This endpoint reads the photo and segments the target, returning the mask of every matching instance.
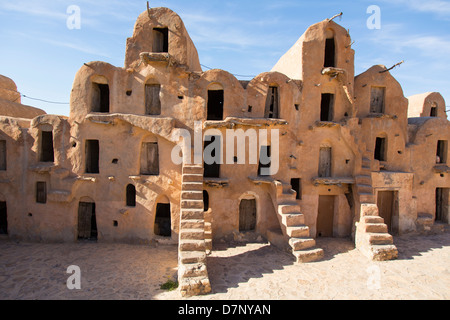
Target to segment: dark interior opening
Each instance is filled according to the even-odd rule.
[[[437,108],[438,107],[434,106],[432,107],[431,108],[430,113],[430,117],[437,117]]]
[[[53,162],[54,160],[53,136],[52,131],[41,131],[41,144],[40,161],[43,162]]]
[[[375,160],[384,161],[386,161],[386,138],[383,138],[377,137],[376,140],[375,150],[374,157]]]
[[[328,94],[322,94],[321,104],[321,108],[320,121],[325,121],[330,122],[328,121],[333,121],[333,114],[334,98],[334,94],[330,94],[326,93]]]
[[[220,178],[220,160],[219,162],[220,156],[220,149],[214,148],[211,153],[211,157],[216,160],[212,164],[208,164],[204,161],[204,177],[207,178]],[[220,146],[220,136],[211,136],[211,137],[205,140],[204,143],[204,151],[210,144],[214,143],[218,146]],[[206,140],[211,140],[209,141]]]
[[[169,32],[168,28],[154,28],[153,31],[154,40],[153,47],[153,52],[158,53],[168,53],[169,41]]]
[[[205,190],[203,190],[203,194],[204,210],[205,212],[209,210],[209,195],[207,191]]]
[[[335,57],[336,53],[335,46],[335,41],[334,36],[333,38],[327,39],[326,38],[325,49],[325,54],[324,67],[336,67],[336,61]]]
[[[156,212],[154,230],[155,235],[167,237],[171,237],[171,223],[170,204],[164,204],[158,203],[156,208]]]
[[[270,86],[269,89],[267,96],[265,114],[265,118],[279,118],[279,102],[278,87],[272,86]]]
[[[302,200],[301,180],[300,178],[299,178],[295,178],[291,179],[291,184],[292,188],[296,193],[296,199],[298,200]]]
[[[105,84],[93,83],[94,95],[92,110],[93,112],[108,113],[110,109],[110,94],[109,85]]]
[[[47,199],[47,193],[46,182],[37,182],[36,185],[36,202],[39,203],[45,204]]]
[[[78,239],[83,240],[97,240],[98,233],[96,220],[95,207],[95,203],[81,202],[79,203],[78,218]]]
[[[222,90],[208,90],[207,114],[207,120],[211,120],[215,121],[219,120],[223,120],[223,116],[224,96],[224,91]]]
[[[95,174],[99,173],[99,141],[97,140],[86,140],[85,156],[86,158],[86,173],[90,173]]]
[[[7,209],[6,202],[0,202],[0,234],[2,234],[4,235],[8,234],[7,212]]]
[[[6,144],[6,140],[0,140],[0,171],[5,171],[7,167],[7,157]]]
[[[271,167],[271,146],[261,146],[260,152],[260,156],[258,170],[258,175],[261,176],[267,176],[267,174],[263,174],[262,170],[263,168],[267,168],[267,169]],[[262,159],[262,157],[268,157],[268,159]],[[268,162],[269,163],[264,163],[264,162]]]
[[[441,164],[445,164],[447,161],[447,141],[443,140],[439,140],[437,144],[436,163]]]
[[[135,207],[136,205],[136,189],[134,185],[130,184],[129,184],[126,189],[126,206],[131,207]]]

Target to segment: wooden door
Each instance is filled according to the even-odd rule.
[[[331,167],[332,155],[332,151],[331,147],[322,147],[321,149],[320,147],[319,166],[319,174],[318,172],[319,177],[331,177]]]
[[[385,103],[385,88],[383,87],[372,87],[371,90],[370,112],[371,113],[384,113]]]
[[[379,211],[379,215],[383,218],[385,223],[388,227],[389,232],[392,232],[392,218],[394,214],[395,192],[393,191],[379,191],[378,194],[377,200],[377,204]]]
[[[93,240],[97,239],[97,226],[95,212],[95,203],[79,202],[78,219],[78,239],[88,239]]]
[[[332,237],[333,235],[334,212],[334,208],[335,196],[319,196],[318,216],[317,219],[317,228],[316,237]]]
[[[435,221],[445,222],[449,223],[448,222],[449,203],[450,189],[448,188],[437,188],[436,191],[436,216]]]
[[[146,85],[145,88],[146,113],[148,115],[160,115],[161,113],[160,91],[161,87],[158,83],[153,85]]]
[[[252,199],[248,200],[244,199],[240,201],[239,218],[239,230],[240,232],[245,231],[252,231],[256,229],[256,217],[257,213],[256,204],[256,199]]]

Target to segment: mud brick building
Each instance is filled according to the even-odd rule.
[[[314,241],[319,237],[352,237],[357,248],[370,259],[383,260],[396,258],[398,253],[392,236],[412,232],[440,231],[449,221],[449,156],[450,124],[446,117],[444,100],[439,93],[426,93],[406,98],[400,85],[385,66],[377,65],[359,75],[354,75],[354,53],[348,31],[331,20],[325,20],[310,27],[269,72],[262,73],[250,81],[241,81],[225,70],[202,70],[196,48],[179,16],[168,8],[153,8],[138,17],[132,37],[127,40],[124,67],[116,67],[104,62],[88,62],[75,75],[71,96],[69,117],[47,114],[42,110],[22,105],[14,81],[2,76],[0,82],[0,232],[16,240],[71,242],[86,239],[109,242],[148,243],[155,241],[178,244],[180,290],[183,295],[205,294],[211,290],[207,270],[207,256],[215,240],[239,233],[255,233],[276,245],[290,250],[299,263],[319,260],[324,254]],[[258,157],[263,153],[279,151],[279,169],[272,175],[261,175],[264,164],[245,161],[237,153],[229,155],[235,163],[211,164],[185,162],[177,164],[172,161],[172,153],[184,131],[190,132],[193,141],[197,122],[201,124],[200,131],[215,130],[215,138],[208,137],[203,147],[226,136],[228,130],[279,130],[277,144],[270,135],[256,152]],[[197,156],[194,148],[183,147],[183,155]],[[245,159],[256,154],[249,145],[245,149]]]

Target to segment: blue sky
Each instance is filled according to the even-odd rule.
[[[450,106],[450,82],[448,72],[450,68],[450,1],[436,0],[325,1],[263,0],[221,0],[167,0],[163,1],[149,1],[152,7],[167,6],[180,15],[198,50],[201,64],[209,67],[223,69],[237,75],[239,79],[248,80],[262,72],[269,71],[276,62],[296,41],[310,25],[343,12],[343,16],[334,20],[350,31],[355,52],[355,70],[358,75],[377,63],[389,67],[402,60],[406,62],[391,72],[402,85],[405,96],[431,91],[439,91]],[[136,18],[146,9],[146,1],[99,0],[95,1],[79,0],[0,0],[0,73],[14,79],[20,92],[30,97],[57,102],[69,102],[72,83],[77,70],[87,61],[105,61],[117,66],[123,66],[126,38],[131,36]],[[42,102],[23,98],[22,103],[38,107],[51,114],[69,115],[69,106]],[[381,8],[381,29],[370,30],[365,23],[370,16],[366,10],[372,4]],[[66,23],[69,16],[67,10],[70,5],[77,5],[81,10],[81,29],[69,30]]]

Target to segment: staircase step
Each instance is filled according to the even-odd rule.
[[[374,195],[371,193],[359,193],[360,202],[363,203],[374,203],[375,199]]]
[[[357,189],[359,193],[364,193],[373,194],[373,187],[371,185],[363,184],[357,184]]]
[[[179,253],[179,258],[181,262],[181,263],[186,264],[205,263],[206,261],[206,254],[205,252],[197,251],[191,252],[187,251],[183,251]]]
[[[387,233],[367,233],[369,243],[372,245],[386,245],[393,244],[393,236]]]
[[[181,220],[197,220],[204,219],[204,212],[203,208],[201,209],[181,209]]]
[[[308,249],[313,247],[317,244],[316,243],[315,239],[311,238],[290,238],[289,241],[289,245],[292,247],[293,251],[296,251]]]
[[[203,191],[203,182],[183,182],[182,185],[182,191]]]
[[[181,269],[182,276],[186,278],[201,277],[206,277],[208,276],[206,266],[204,263],[192,263],[188,264],[183,264]]]
[[[181,239],[179,242],[179,250],[182,251],[200,251],[204,252],[206,248],[205,247],[205,241],[203,240],[197,240],[185,239]]]
[[[359,175],[355,177],[356,184],[360,184],[371,185],[372,183],[372,179],[370,175]]]
[[[281,214],[286,214],[296,212],[300,212],[300,206],[296,203],[281,203],[279,204],[278,205],[278,213]]]
[[[204,177],[203,176],[202,174],[183,174],[182,177],[182,181],[183,183],[188,182],[203,182]]]
[[[180,239],[193,240],[204,240],[205,236],[204,230],[202,229],[184,229],[180,230]]]
[[[182,191],[181,195],[181,199],[184,200],[203,200],[203,192],[201,191]]]
[[[315,249],[310,249],[297,251],[293,251],[293,253],[296,258],[298,263],[304,263],[316,261],[322,259],[324,255],[324,253],[323,249],[319,248],[313,248]]]
[[[386,233],[388,232],[388,228],[386,224],[382,223],[366,223],[361,225],[362,229],[362,230],[368,233]]]
[[[181,203],[181,208],[184,209],[204,209],[204,204],[203,200],[182,200]]]
[[[204,220],[202,219],[192,219],[188,220],[182,219],[180,222],[180,226],[182,230],[187,229],[205,229],[206,231],[206,226]]]
[[[204,171],[204,168],[201,166],[184,166],[182,170],[182,173],[185,174],[198,174],[203,175]]]
[[[378,216],[362,216],[360,220],[361,223],[369,224],[378,223],[384,223],[384,219],[382,217]]]
[[[391,244],[387,244],[389,245],[373,245],[371,248],[372,255],[372,259],[378,261],[384,261],[396,259],[398,258],[398,250],[395,245]]]
[[[305,223],[305,218],[303,214],[299,213],[290,213],[288,214],[283,214],[281,215],[283,224],[288,227],[300,225],[304,225]]]
[[[289,237],[294,237],[299,238],[304,237],[308,237],[310,236],[309,227],[305,225],[301,225],[297,226],[294,226],[286,227],[286,232]]]

